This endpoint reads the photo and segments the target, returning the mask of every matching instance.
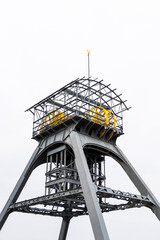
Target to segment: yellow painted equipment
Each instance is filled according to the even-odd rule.
[[[95,106],[97,107],[93,107],[89,110],[87,112],[84,116],[84,118],[88,119],[91,121],[104,126],[105,129],[100,133],[99,138],[102,138],[104,135],[107,129],[105,128],[110,127],[113,131],[108,140],[108,141],[112,138],[116,124],[116,120],[115,116],[112,112],[112,111],[99,106]],[[42,123],[40,127],[40,134],[46,126],[55,126],[70,118],[70,115],[66,113],[67,114],[62,113],[59,109],[55,111],[48,112],[50,113],[44,117]]]
[[[48,112],[50,113],[44,117],[42,123],[40,127],[40,133],[41,133],[44,127],[48,125],[51,126],[55,126],[63,122],[63,121],[68,119],[69,117],[70,119],[70,115],[68,114],[63,114],[61,111],[57,110],[55,111]]]
[[[112,112],[111,110],[104,109],[103,107],[97,106],[98,107],[93,107],[88,111],[87,112],[84,117],[91,120],[92,121],[99,124],[104,126],[106,128],[109,126],[113,129],[113,131],[110,136],[108,140],[108,141],[112,138],[114,131],[114,130],[116,126],[116,120],[115,116]],[[99,138],[102,138],[106,131],[106,130],[105,128],[102,133],[101,132]]]

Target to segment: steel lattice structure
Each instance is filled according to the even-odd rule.
[[[121,100],[121,94],[116,94],[116,89],[111,89],[110,84],[106,85],[103,84],[103,80],[98,81],[97,79],[93,80],[91,79],[81,78],[71,82],[65,86],[44,99],[30,108],[25,111],[32,111],[34,117],[33,124],[33,138],[40,139],[52,132],[57,131],[57,127],[58,129],[61,122],[65,127],[72,118],[74,123],[74,118],[77,116],[83,118],[85,118],[86,113],[88,113],[88,118],[91,118],[92,113],[91,109],[98,106],[108,110],[112,110],[112,111],[116,118],[116,126],[114,132],[119,135],[123,133],[123,112],[130,109],[126,105],[125,101]],[[49,120],[50,121],[55,118],[56,115],[57,119],[54,123],[49,124]]]
[[[95,239],[98,240],[109,240],[109,236],[104,221],[102,213],[112,211],[132,208],[149,207],[160,221],[160,204],[143,181],[131,164],[116,144],[116,138],[123,134],[123,112],[129,109],[121,98],[121,94],[117,94],[115,89],[111,89],[110,85],[105,85],[100,81],[89,78],[82,78],[73,81],[36,104],[27,110],[33,114],[33,138],[39,143],[14,189],[0,216],[0,229],[2,228],[9,214],[13,212],[19,212],[60,217],[63,219],[61,228],[58,240],[65,240],[67,235],[68,226],[72,217],[76,217],[84,215],[89,215]],[[109,188],[106,183],[106,157],[110,156],[114,160],[121,166],[138,190],[140,195]],[[19,202],[17,200],[21,192],[32,172],[42,164],[46,164],[45,180],[45,195],[26,200]],[[109,201],[116,198],[120,202],[114,205]]]

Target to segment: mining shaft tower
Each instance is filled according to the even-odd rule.
[[[116,94],[116,89],[111,89],[110,84],[104,85],[102,80],[87,78],[77,79],[68,84],[28,109],[33,115],[33,139],[38,140],[38,145],[30,159],[2,212],[0,216],[0,227],[1,229],[10,213],[15,212],[19,212],[36,214],[62,218],[62,224],[58,240],[65,240],[70,220],[74,217],[89,215],[95,239],[98,240],[108,240],[109,236],[104,221],[102,213],[117,210],[123,210],[131,208],[147,207],[151,209],[160,221],[160,205],[131,164],[116,144],[116,139],[123,134],[123,112],[129,109],[126,104],[121,98],[121,94]],[[139,195],[108,188],[106,184],[106,163],[105,159],[107,155],[119,163],[140,193]],[[22,190],[34,169],[42,164],[46,164],[45,181],[45,193],[42,197],[37,197],[19,202],[17,200]],[[113,198],[119,200],[124,200],[124,203],[114,204],[108,202]]]

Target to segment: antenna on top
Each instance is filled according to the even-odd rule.
[[[88,80],[90,77],[90,52],[92,51],[88,50],[87,49],[88,57]]]

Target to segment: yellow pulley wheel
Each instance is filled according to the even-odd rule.
[[[54,126],[60,123],[64,120],[64,114],[60,113],[62,112],[58,110],[54,111],[48,112],[50,113],[46,116],[44,118],[40,127],[40,132],[41,134],[42,130],[43,127],[48,125],[51,126],[53,125]]]
[[[112,112],[111,110],[108,110],[102,107],[98,106],[97,107],[93,107],[88,111],[87,112],[84,117],[89,119],[94,122],[104,126],[105,127],[106,127],[110,126],[113,130],[113,131],[110,136],[108,140],[108,141],[112,138],[114,131],[114,130],[116,126],[116,120],[115,116]],[[106,129],[104,129],[104,131],[100,134],[99,138],[102,138],[106,131]]]
[[[61,123],[65,120],[67,120],[72,117],[68,114],[67,113],[63,114],[61,111],[57,110],[56,111],[52,111],[48,113],[49,114],[45,116],[42,121],[40,128],[40,133],[41,133],[44,127],[48,125],[51,127],[51,126],[55,126]]]

